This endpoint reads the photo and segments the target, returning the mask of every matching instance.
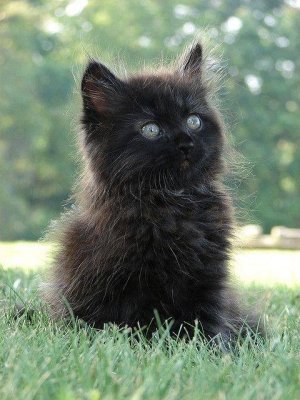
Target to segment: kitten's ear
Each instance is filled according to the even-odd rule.
[[[116,77],[107,67],[93,60],[88,65],[83,76],[81,86],[84,108],[96,111],[100,114],[107,114],[113,107],[114,101],[117,95],[122,89],[123,82]]]
[[[203,57],[202,45],[198,42],[198,43],[193,44],[191,48],[181,57],[181,66],[180,71],[181,69],[182,74],[186,74],[191,76],[198,75],[201,73]]]

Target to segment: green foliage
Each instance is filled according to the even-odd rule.
[[[294,226],[300,225],[300,179],[299,124],[300,76],[296,73],[300,60],[299,11],[295,2],[275,0],[266,2],[254,1],[193,0],[177,2],[169,0],[159,2],[154,0],[97,1],[35,0],[2,0],[0,11],[0,64],[1,68],[0,127],[0,169],[3,183],[0,198],[1,239],[33,239],[39,237],[51,218],[55,217],[68,197],[75,174],[74,146],[75,126],[80,108],[80,103],[73,75],[78,79],[87,58],[87,53],[99,54],[103,61],[124,59],[132,71],[145,63],[156,63],[163,55],[168,59],[172,58],[191,40],[196,29],[205,27],[209,37],[221,47],[228,74],[225,89],[222,93],[224,114],[237,147],[252,167],[252,175],[241,181],[237,195],[243,197],[243,209],[248,210],[248,219],[262,223],[266,229],[279,224]]]

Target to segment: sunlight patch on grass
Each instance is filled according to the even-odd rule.
[[[51,244],[47,243],[19,241],[18,241],[16,242],[0,242],[0,265],[2,265],[4,269],[13,268],[21,268],[25,271],[30,271],[45,267],[49,261],[48,256],[49,252],[51,248]]]
[[[290,250],[266,250],[256,249],[250,250],[240,250],[234,255],[232,263],[233,269],[233,273],[239,281],[249,284],[254,283],[262,284],[265,286],[273,286],[279,284],[286,285],[289,287],[299,286],[300,282],[300,251]]]

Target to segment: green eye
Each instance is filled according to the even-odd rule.
[[[187,121],[187,126],[192,130],[196,130],[201,128],[203,123],[202,122],[201,118],[196,114],[192,114],[188,116]]]
[[[156,124],[152,122],[146,124],[141,128],[141,132],[143,136],[149,139],[155,139],[159,136],[160,132],[160,127]]]

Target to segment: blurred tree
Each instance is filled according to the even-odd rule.
[[[73,80],[68,61],[64,56],[59,58],[59,49],[62,45],[57,37],[45,30],[45,19],[41,19],[44,4],[40,2],[7,2],[2,13],[0,56],[2,93],[0,100],[1,119],[0,124],[0,166],[3,185],[0,197],[1,239],[35,239],[39,237],[42,229],[46,227],[50,218],[54,217],[62,200],[67,198],[70,188],[74,166],[70,159],[65,156],[70,152],[67,133],[69,129],[64,113],[65,105],[69,100]]]
[[[245,156],[253,170],[252,175],[239,183],[237,197],[243,196],[243,208],[249,210],[247,219],[262,223],[265,229],[278,224],[300,226],[300,166],[299,103],[300,91],[298,67],[300,59],[299,0],[272,0],[267,2],[242,0],[195,0],[185,1],[125,0],[121,2],[105,0],[51,0],[2,0],[0,8],[0,66],[1,70],[0,125],[0,168],[2,179],[2,189],[0,193],[0,240],[37,239],[50,220],[58,214],[62,204],[67,198],[75,175],[74,140],[80,102],[73,76],[78,80],[88,53],[101,54],[101,59],[118,63],[123,58],[131,71],[146,63],[156,63],[161,57],[172,58],[191,39],[198,29],[205,27],[208,36],[221,47],[227,66],[228,77],[225,90],[221,94],[224,99],[222,108],[236,146]]]

